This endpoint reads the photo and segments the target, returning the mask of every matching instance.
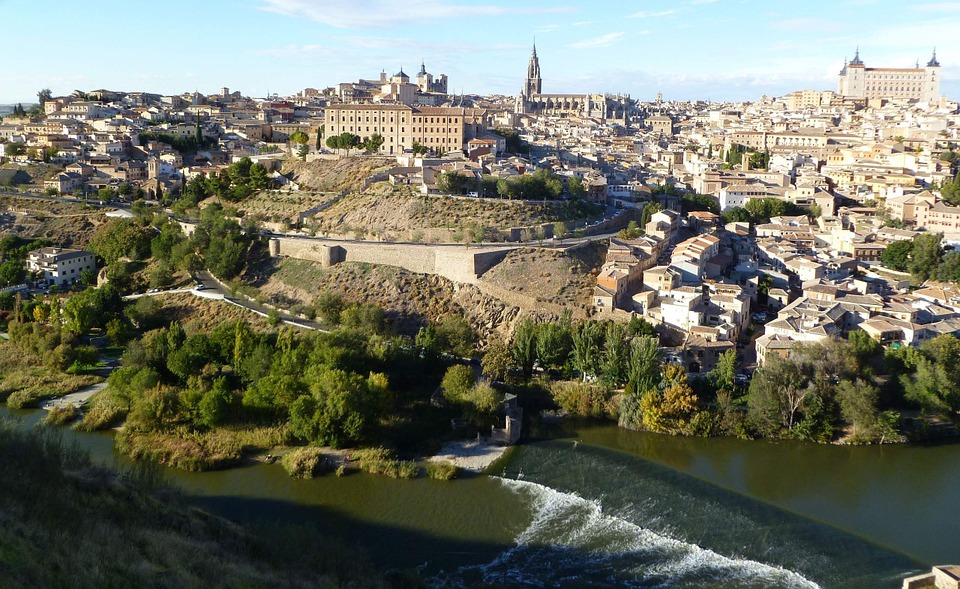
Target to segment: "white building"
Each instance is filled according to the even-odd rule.
[[[62,248],[48,247],[29,252],[26,260],[28,272],[42,272],[42,277],[48,284],[60,286],[68,286],[78,281],[82,272],[89,270],[95,273],[97,269],[95,255],[89,251]]]
[[[924,68],[919,67],[919,63],[913,68],[866,68],[857,51],[853,60],[845,64],[839,75],[838,92],[845,97],[872,99],[878,98],[889,99],[912,99],[928,102],[940,100],[940,66],[935,53]]]

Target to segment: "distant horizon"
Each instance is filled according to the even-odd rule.
[[[162,12],[147,4],[105,0],[94,5],[85,1],[57,4],[51,10],[0,0],[10,20],[19,24],[5,35],[8,45],[32,48],[6,60],[0,103],[36,102],[36,92],[47,87],[57,96],[100,88],[168,94],[196,91],[211,95],[224,86],[250,97],[290,96],[308,87],[320,89],[401,69],[414,76],[423,61],[431,74],[448,74],[450,94],[517,95],[522,87],[531,48],[536,41],[546,93],[618,92],[649,103],[661,92],[667,101],[745,102],[801,90],[836,90],[839,70],[858,48],[867,67],[910,67],[928,62],[935,46],[942,70],[941,94],[960,99],[960,36],[947,33],[960,27],[960,2],[922,2],[906,6],[892,0],[810,0],[800,10],[739,0],[609,1],[599,12],[592,3],[531,0],[521,5],[503,0],[361,0],[359,8],[337,0],[212,0],[202,3],[171,0]],[[56,39],[74,39],[78,30],[109,31],[107,49],[90,50],[91,63],[86,65],[82,46],[64,60],[64,44],[34,42],[37,29]]]

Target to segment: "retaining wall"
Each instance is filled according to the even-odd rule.
[[[343,261],[362,262],[400,267],[413,272],[439,275],[456,282],[475,284],[481,275],[501,261],[513,247],[475,248],[465,246],[444,246],[421,244],[408,244],[373,242],[336,241],[280,237],[270,239],[270,255],[279,255],[318,262],[327,267]]]

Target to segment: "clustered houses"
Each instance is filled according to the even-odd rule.
[[[748,323],[752,288],[739,284],[731,270],[738,257],[731,241],[737,238],[727,232],[717,233],[715,223],[716,214],[689,215],[685,221],[675,211],[665,210],[651,215],[643,236],[637,239],[611,239],[605,262],[598,276],[594,296],[594,309],[601,314],[637,314],[660,328],[662,342],[681,346],[676,358],[694,375],[707,373],[714,368],[722,354],[733,349]],[[658,265],[662,260],[670,263]]]
[[[314,136],[323,121],[323,100],[318,96],[308,99],[303,95],[289,99],[250,99],[223,87],[218,94],[203,95],[198,93],[166,96],[137,92],[114,92],[102,90],[53,98],[44,102],[42,115],[31,118],[5,118],[0,126],[0,137],[7,141],[6,156],[19,163],[42,159],[65,166],[63,172],[45,181],[43,187],[65,194],[91,194],[103,188],[126,184],[143,189],[147,196],[176,189],[193,174],[214,172],[244,156],[269,164],[268,153],[289,151],[285,141],[298,129]],[[199,136],[207,141],[190,161],[184,161],[182,154],[170,144]],[[11,154],[10,144],[23,145],[22,153]],[[150,140],[146,132],[162,138],[171,137],[166,142]]]
[[[307,88],[295,96],[249,99],[224,87],[218,94],[155,95],[101,90],[48,100],[42,117],[4,120],[0,126],[0,153],[19,160],[44,155],[65,164],[64,172],[46,183],[61,192],[97,189],[123,182],[166,191],[198,174],[215,171],[244,155],[269,164],[275,150],[290,154],[287,138],[301,130],[310,134],[310,157],[321,125],[327,135],[383,136],[380,153],[396,157],[397,165],[382,176],[391,183],[417,186],[424,194],[437,193],[440,173],[459,172],[478,185],[468,196],[497,196],[482,193],[483,177],[506,179],[544,169],[581,183],[588,200],[637,216],[648,202],[661,204],[637,239],[612,239],[594,294],[594,307],[600,313],[636,313],[655,323],[692,373],[703,373],[750,328],[751,303],[765,302],[765,313],[780,315],[768,323],[756,345],[760,362],[771,351],[786,353],[794,342],[846,334],[860,328],[882,342],[914,343],[955,328],[957,295],[948,291],[903,293],[898,284],[863,277],[891,243],[913,239],[920,231],[942,232],[948,240],[960,240],[960,208],[944,203],[937,188],[957,175],[955,159],[942,155],[960,144],[958,104],[938,95],[940,67],[934,56],[925,68],[865,68],[857,57],[841,73],[840,92],[805,90],[748,103],[668,102],[639,103],[619,94],[543,94],[539,58],[533,53],[520,96],[447,95],[447,77],[429,75],[424,64],[414,79],[403,72],[322,89]],[[764,224],[732,223],[719,228],[717,215],[688,209],[683,194],[710,196],[722,212],[770,199],[809,209],[811,216],[775,216]],[[188,162],[168,143],[140,140],[145,131],[187,140],[199,134],[213,144]],[[511,129],[532,148],[529,154],[504,156],[508,141],[498,128]],[[33,151],[9,156],[19,143]],[[427,154],[412,154],[415,145],[425,147]]]

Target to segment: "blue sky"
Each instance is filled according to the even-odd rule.
[[[649,101],[661,90],[667,99],[750,100],[806,88],[835,90],[838,70],[859,44],[866,66],[907,67],[928,61],[934,44],[943,68],[943,94],[960,99],[960,2],[906,2],[902,0],[808,0],[804,2],[728,0],[545,1],[489,0],[209,0],[146,2],[142,0],[0,0],[4,54],[0,61],[0,103],[35,100],[37,90],[49,86],[57,96],[79,89],[139,90],[169,94],[195,90],[211,94],[224,85],[252,96],[293,93],[307,87],[322,88],[358,78],[375,78],[383,68],[391,75],[400,68],[415,76],[422,58],[431,74],[447,73],[452,92],[517,94],[522,84],[532,41],[535,36],[546,92],[620,92]]]

